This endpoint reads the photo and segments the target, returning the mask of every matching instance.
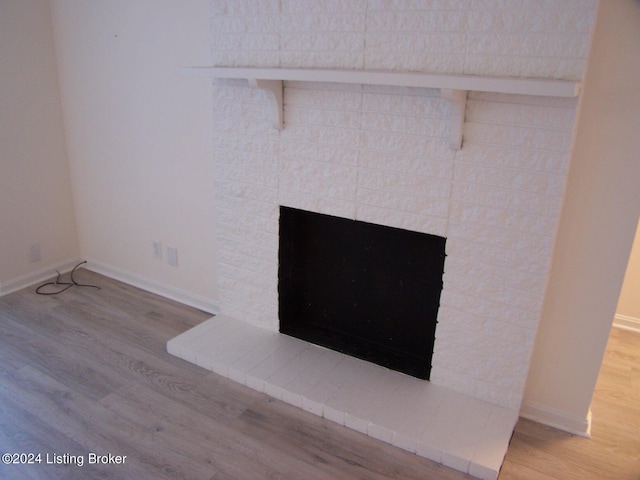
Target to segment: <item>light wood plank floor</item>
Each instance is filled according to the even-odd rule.
[[[498,480],[548,479],[555,480],[594,480],[611,479],[640,480],[640,334],[615,328],[611,332],[607,349],[592,402],[592,439],[575,436],[529,421],[521,419],[518,423]]]
[[[257,393],[165,353],[165,341],[210,317],[209,315],[82,269],[75,276],[82,283],[96,283],[101,289],[73,288],[57,296],[37,296],[31,288],[0,298],[0,452],[42,453],[42,465],[0,465],[0,478],[23,479],[254,479],[271,478],[294,479],[462,479],[471,478]],[[614,330],[593,405],[594,421],[592,441],[576,437],[527,421],[520,421],[499,480],[595,478],[640,479],[640,424],[640,335]],[[127,456],[124,464],[87,465],[89,452]],[[82,456],[85,464],[45,464],[47,454]]]
[[[57,296],[43,297],[28,289],[0,298],[0,451],[84,455],[85,465],[0,465],[0,478],[17,479],[81,479],[104,478],[131,479],[386,479],[464,479],[469,477],[267,397],[166,353],[166,341],[211,316],[82,269],[76,275],[78,282],[98,284],[102,289],[73,288]],[[87,466],[88,453],[127,455],[124,465]]]

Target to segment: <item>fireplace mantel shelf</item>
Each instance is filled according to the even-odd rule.
[[[580,82],[563,80],[467,75],[460,74],[454,75],[366,70],[309,69],[237,67],[187,67],[183,69],[184,75],[226,79],[246,79],[252,87],[263,89],[269,94],[271,101],[273,124],[279,130],[283,128],[283,81],[324,82],[439,89],[443,98],[450,102],[450,119],[449,144],[452,149],[459,150],[462,146],[462,134],[465,115],[467,95],[468,91],[501,93],[508,94],[575,98],[580,93]]]

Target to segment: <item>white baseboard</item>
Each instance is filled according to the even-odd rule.
[[[571,416],[553,409],[537,405],[529,404],[523,404],[520,413],[521,417],[527,419],[546,425],[583,437],[590,438],[591,434],[591,411],[589,410],[586,418]]]
[[[46,281],[56,277],[56,271],[63,273],[67,273],[71,270],[83,260],[76,258],[72,258],[37,270],[7,281],[0,282],[0,296],[2,296]]]
[[[88,259],[84,268],[150,292],[215,315],[220,313],[220,309],[216,301],[179,289],[133,273],[98,261]]]
[[[613,326],[617,328],[634,331],[635,332],[640,333],[640,319],[638,318],[617,314],[616,314],[614,318]]]

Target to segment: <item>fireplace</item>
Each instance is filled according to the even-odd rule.
[[[443,274],[429,382],[514,410],[519,410],[546,284],[564,186],[576,100],[475,93],[468,95],[464,149],[454,152],[441,137],[416,134],[442,123],[441,114],[447,106],[437,91],[396,88],[294,83],[285,87],[287,126],[279,132],[265,122],[239,123],[237,117],[218,117],[216,142],[216,225],[219,256],[219,289],[221,313],[275,333],[280,331],[278,279],[280,206],[446,238],[446,268]],[[215,87],[216,102],[225,105],[237,97],[250,95],[252,103],[245,105],[247,112],[262,112],[266,99],[243,84],[230,83]],[[331,106],[324,123],[315,117],[320,104]]]
[[[216,85],[213,93],[219,108],[235,108],[234,99],[251,96],[243,106],[243,115],[216,116],[216,223],[219,258],[220,315],[172,340],[168,346],[172,353],[274,397],[381,440],[483,478],[495,478],[517,417],[545,290],[556,225],[562,198],[576,100],[475,93],[468,95],[463,150],[451,151],[440,129],[446,104],[436,91],[314,83],[285,85],[286,128],[278,132],[265,122],[240,122],[246,114],[262,115],[266,98],[241,83]],[[278,332],[287,330],[287,313],[279,306],[280,226],[292,210],[308,212],[351,224],[374,224],[381,229],[394,229],[446,242],[446,269],[438,268],[440,287],[432,355],[417,362],[431,366],[428,382]]]
[[[280,332],[423,379],[429,379],[444,266],[445,241],[443,237],[347,219],[286,207],[280,207],[279,273],[278,278]]]
[[[221,79],[213,83],[213,166],[219,315],[168,345],[175,354],[275,397],[382,440],[482,478],[495,478],[520,408],[547,281],[572,143],[577,99],[469,91],[461,126],[465,146],[456,152],[449,148],[449,104],[438,91],[422,88],[287,80],[283,85],[283,130],[271,128],[272,98],[259,89],[248,88],[246,81]],[[579,80],[583,74],[594,2],[573,2],[541,15],[533,2],[511,10],[500,7],[475,10],[462,6],[420,5],[414,2],[263,2],[257,11],[246,2],[212,1],[212,66],[230,66],[370,70]],[[446,239],[446,267],[441,281],[436,320],[423,330],[436,329],[430,353],[428,382],[282,334],[292,319],[309,318],[304,303],[317,303],[279,284],[280,244],[281,206],[354,221]],[[283,292],[299,300],[290,313],[278,303]],[[328,273],[320,286],[332,286],[335,273]]]

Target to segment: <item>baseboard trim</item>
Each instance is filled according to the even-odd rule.
[[[562,430],[567,432],[573,434],[587,438],[591,438],[591,409],[585,418],[577,417],[568,415],[550,408],[531,404],[523,404],[520,413],[520,417],[530,420]]]
[[[66,273],[72,270],[75,266],[79,264],[82,260],[78,258],[72,258],[54,264],[3,282],[0,282],[0,296],[3,296],[54,278],[58,274],[55,272]]]
[[[638,318],[617,314],[616,314],[614,318],[613,326],[620,329],[629,330],[640,333],[640,319]]]
[[[102,262],[88,259],[84,267],[88,270],[98,273],[141,289],[201,310],[214,315],[219,314],[220,308],[216,301],[173,287],[143,276],[138,275],[120,268],[112,266]]]

